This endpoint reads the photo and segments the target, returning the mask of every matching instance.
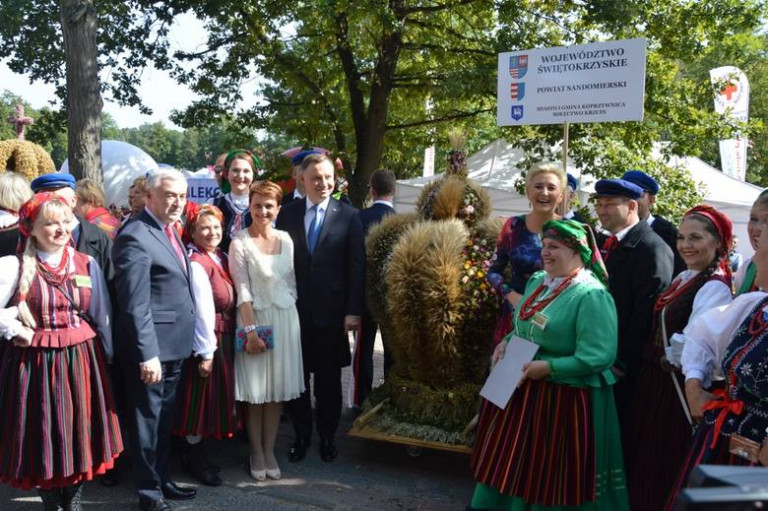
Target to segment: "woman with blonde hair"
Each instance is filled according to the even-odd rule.
[[[81,509],[80,498],[83,483],[111,468],[123,447],[111,390],[107,377],[106,363],[112,356],[110,325],[110,304],[101,270],[92,257],[78,252],[69,246],[72,211],[67,201],[51,193],[39,193],[23,205],[19,213],[19,225],[22,238],[22,256],[0,257],[0,337],[7,341],[0,344],[0,409],[4,411],[0,424],[0,481],[23,489],[38,488],[46,509]]]
[[[97,226],[108,235],[110,239],[114,240],[121,221],[116,217],[105,207],[106,199],[101,185],[97,182],[91,179],[80,179],[76,185],[75,190],[78,200],[75,208],[75,212],[82,216],[85,220]]]
[[[504,299],[494,335],[494,345],[511,331],[514,310],[531,275],[543,268],[540,254],[542,245],[540,238],[541,228],[548,221],[560,218],[556,213],[557,206],[563,201],[567,180],[567,176],[560,166],[550,163],[538,163],[528,170],[525,183],[526,194],[530,202],[531,210],[527,214],[510,217],[503,227],[498,239],[487,277],[488,282]]]
[[[0,257],[15,254],[19,238],[18,211],[25,202],[31,198],[33,194],[28,182],[22,175],[13,172],[7,171],[0,174]]]

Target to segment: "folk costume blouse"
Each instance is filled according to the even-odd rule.
[[[108,361],[111,361],[113,355],[110,319],[111,315],[111,306],[102,272],[95,260],[90,256],[76,252],[70,247],[65,247],[70,256],[70,271],[74,281],[74,285],[88,287],[90,298],[87,312],[96,324],[99,331]],[[20,332],[22,325],[18,318],[18,310],[16,306],[7,306],[16,293],[18,284],[20,261],[17,256],[7,256],[0,258],[0,314],[0,337],[10,341]],[[54,255],[38,251],[37,256],[44,262],[55,267],[60,264],[64,251]],[[75,253],[84,262],[83,266],[87,266],[87,276],[76,260]],[[57,308],[70,309],[68,300],[66,304],[53,305]],[[49,346],[56,340],[46,341]],[[38,325],[36,331],[41,330],[42,325]],[[77,318],[76,322],[80,324],[81,319]],[[82,277],[75,280],[75,276]],[[38,275],[36,278],[42,280]]]
[[[721,280],[713,279],[709,280],[696,292],[687,325],[691,325],[700,316],[713,308],[729,304],[733,299],[730,287]],[[670,346],[666,351],[667,360],[674,365],[680,366],[680,360],[686,339],[684,333],[674,332],[667,332]],[[695,270],[685,270],[673,279],[671,286],[676,285],[681,288],[701,273]]]
[[[617,322],[615,305],[609,292],[587,269],[581,269],[569,286],[552,302],[540,312],[546,319],[546,326],[542,329],[532,321],[522,321],[516,316],[516,334],[540,346],[535,359],[547,361],[551,372],[548,380],[576,387],[603,387],[616,381],[610,369],[615,360],[617,349]],[[547,291],[539,298],[544,299],[560,285],[565,278],[549,278],[543,270],[530,278],[526,295],[544,281]]]
[[[213,292],[209,276],[205,269],[199,262],[190,261],[192,289],[195,297],[196,313],[195,331],[193,345],[193,354],[207,360],[212,358],[218,343],[215,333],[216,319],[216,313]],[[210,255],[216,265],[218,256],[214,253]]]
[[[704,387],[709,387],[714,377],[720,374],[720,369],[724,355],[735,333],[759,302],[768,297],[768,293],[758,291],[737,296],[730,304],[714,308],[700,315],[697,320],[689,324],[683,332],[685,339],[681,360],[682,370],[687,379],[699,379]]]

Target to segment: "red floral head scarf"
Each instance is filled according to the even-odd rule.
[[[696,216],[704,218],[713,224],[715,228],[722,246],[721,250],[717,253],[720,263],[720,267],[730,278],[731,272],[728,257],[732,244],[733,234],[733,224],[729,217],[715,208],[709,205],[699,205],[686,212],[683,219]]]
[[[44,205],[51,202],[57,202],[69,208],[71,207],[66,200],[53,192],[41,192],[36,194],[29,200],[22,205],[19,211],[19,230],[21,235],[17,249],[17,253],[22,254],[26,247],[26,240],[30,237],[34,223],[38,217]]]

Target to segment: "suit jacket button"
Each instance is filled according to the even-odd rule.
[[[195,310],[193,308],[191,311],[191,314],[195,315],[193,314],[195,314]]]

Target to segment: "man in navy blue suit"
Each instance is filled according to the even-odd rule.
[[[303,159],[301,171],[306,196],[282,207],[276,222],[276,227],[289,233],[294,243],[294,264],[297,286],[297,302],[301,331],[301,340],[306,390],[296,399],[288,402],[288,410],[293,421],[296,439],[289,453],[289,461],[296,462],[304,458],[312,437],[312,411],[310,395],[310,373],[314,374],[314,394],[316,402],[316,425],[321,440],[320,451],[322,461],[331,462],[338,456],[334,441],[341,413],[342,401],[341,368],[351,363],[347,331],[359,329],[364,303],[365,253],[362,227],[356,209],[333,198],[335,179],[333,162],[324,154],[312,154]]]
[[[369,310],[365,307],[362,318],[361,330],[354,353],[353,369],[355,386],[353,402],[355,406],[359,407],[371,392],[373,380],[373,355],[375,340],[378,324],[372,316]],[[359,216],[366,237],[371,228],[379,223],[387,216],[395,213],[393,202],[396,185],[396,177],[392,171],[384,169],[379,169],[372,174],[369,186],[373,204],[369,207],[360,211]],[[384,375],[388,373],[392,363],[391,356],[384,338]]]
[[[189,260],[174,227],[184,211],[187,187],[185,178],[177,169],[161,168],[148,177],[145,209],[136,220],[126,225],[115,241],[112,255],[116,271],[115,280],[116,297],[119,309],[118,328],[122,334],[116,347],[125,375],[134,480],[139,496],[141,510],[164,511],[170,508],[164,499],[192,499],[197,491],[176,486],[171,480],[168,469],[176,391],[183,361],[191,355],[196,315],[194,298],[191,285]]]

